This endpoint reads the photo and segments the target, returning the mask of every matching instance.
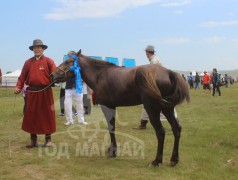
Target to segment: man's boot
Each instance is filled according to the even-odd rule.
[[[133,128],[134,129],[143,130],[141,129],[146,129],[146,126],[148,122],[148,120],[141,120],[141,124],[140,125]]]
[[[26,148],[31,148],[38,147],[37,139],[37,135],[33,134],[30,135],[31,143],[28,145],[26,145]]]
[[[52,145],[51,138],[51,134],[46,134],[45,137],[45,142],[44,147],[51,147]]]

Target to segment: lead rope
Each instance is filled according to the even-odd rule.
[[[9,134],[8,143],[9,153],[10,159],[12,156],[11,143],[11,134]],[[17,95],[15,93],[14,102],[13,114],[15,114],[16,98]],[[9,125],[9,121],[8,119],[8,123]]]
[[[52,82],[47,86],[44,88],[40,90],[26,90],[29,92],[39,92],[43,91],[48,88],[53,84],[56,82],[54,81]]]
[[[14,102],[13,114],[15,114],[15,110],[16,102],[16,97],[17,95],[15,93]]]

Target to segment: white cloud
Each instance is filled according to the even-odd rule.
[[[238,20],[233,20],[231,21],[219,21],[221,22],[210,21],[202,23],[201,26],[206,27],[216,27],[225,26],[238,25]]]
[[[120,13],[125,10],[131,8],[135,8],[141,6],[143,6],[157,2],[159,2],[159,0],[53,0],[55,1],[62,4],[62,6],[53,10],[53,12],[46,14],[45,17],[46,19],[61,20],[70,19],[83,18],[87,17],[88,18],[97,18],[110,17]]]
[[[217,36],[212,36],[214,37],[209,37],[204,39],[205,42],[212,43],[217,43],[222,41],[226,39],[226,37],[222,36],[221,37]]]
[[[190,0],[179,0],[181,1],[168,2],[162,3],[161,6],[164,7],[174,7],[187,5],[193,2]]]

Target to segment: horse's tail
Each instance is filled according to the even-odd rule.
[[[154,72],[148,71],[144,71],[138,68],[136,71],[135,75],[135,79],[139,87],[145,92],[152,97],[155,97],[157,99],[162,99],[160,90],[157,85],[156,82],[156,73]]]
[[[162,97],[162,95],[157,83],[157,78],[156,80],[157,75],[156,71],[141,71],[138,69],[136,73],[136,82],[138,82],[143,90],[144,91],[150,96],[157,99],[163,104],[169,106],[177,106],[175,105],[182,103],[185,99],[188,103],[190,99],[189,94],[189,90],[187,85],[184,79],[178,74],[172,71],[169,71],[169,77],[171,85],[171,88],[167,89],[170,93],[166,97]]]
[[[137,84],[143,92],[144,92],[151,97],[160,101],[161,103],[163,99],[161,93],[161,92],[157,84],[157,78],[156,80],[157,72],[155,71],[147,71],[142,68],[138,67],[136,70],[135,76],[135,80]]]
[[[186,100],[188,103],[190,100],[189,91],[188,86],[186,82],[183,77],[179,74],[172,71],[171,70],[169,75],[172,86],[171,90],[172,94],[171,94],[167,97],[168,101],[170,101],[176,105],[181,103]]]

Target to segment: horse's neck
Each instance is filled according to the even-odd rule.
[[[94,90],[95,89],[98,77],[101,73],[105,67],[99,67],[96,65],[92,63],[90,63],[90,59],[86,59],[82,58],[84,59],[79,60],[79,66],[80,64],[83,79],[90,88]]]

